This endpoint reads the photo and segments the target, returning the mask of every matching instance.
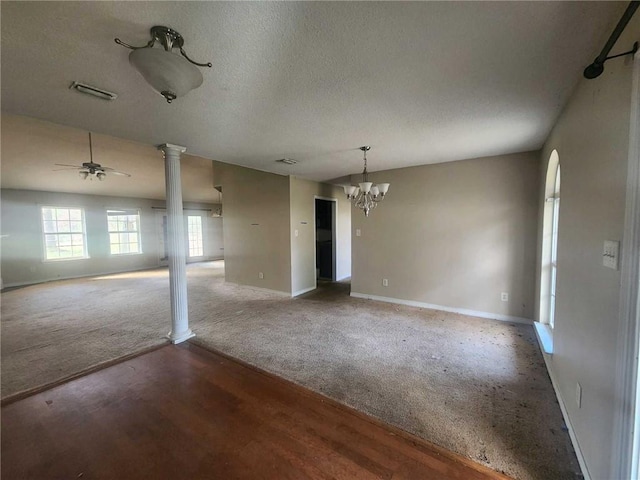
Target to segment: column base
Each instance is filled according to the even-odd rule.
[[[173,332],[170,332],[167,336],[167,337],[172,344],[176,344],[181,343],[195,336],[195,332],[194,334],[189,328],[188,330],[177,335],[176,334],[175,336]]]

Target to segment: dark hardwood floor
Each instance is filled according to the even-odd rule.
[[[180,346],[167,346],[8,405],[2,408],[1,471],[3,480],[48,479],[245,479],[458,479],[462,480],[503,479],[507,477],[377,421],[315,393],[236,361],[187,343]]]

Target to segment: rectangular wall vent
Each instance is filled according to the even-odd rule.
[[[117,94],[92,86],[78,82],[73,81],[69,88],[74,89],[78,92],[91,95],[101,99],[108,100],[114,100],[117,98]]]

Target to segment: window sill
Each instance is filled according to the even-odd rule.
[[[92,257],[86,256],[83,257],[62,258],[54,259],[44,259],[43,258],[42,263],[52,263],[68,261],[77,261],[90,259]]]
[[[553,355],[553,329],[549,325],[538,322],[534,322],[534,326],[539,341],[545,354]]]

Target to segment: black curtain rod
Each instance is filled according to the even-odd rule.
[[[596,78],[602,74],[604,70],[604,64],[606,60],[630,54],[634,54],[638,49],[638,42],[634,43],[632,50],[617,55],[607,56],[624,30],[633,15],[640,5],[640,1],[631,1],[622,16],[601,52],[591,65],[585,68],[583,73],[585,78],[590,79]]]

